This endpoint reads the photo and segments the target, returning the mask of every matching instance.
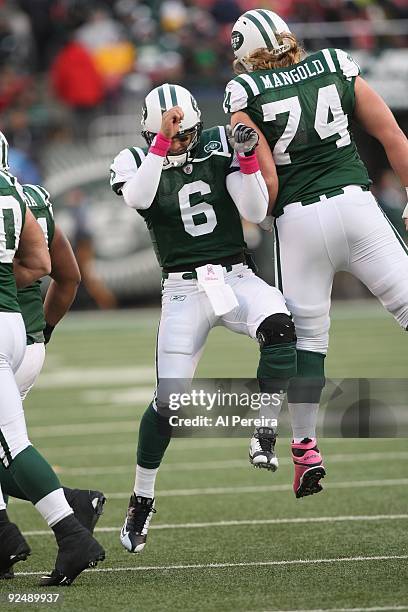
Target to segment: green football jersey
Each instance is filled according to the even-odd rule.
[[[26,204],[21,187],[15,178],[3,170],[0,173],[0,312],[20,312],[20,308],[17,300],[17,289],[13,271],[13,259],[18,248],[21,232],[24,224],[26,209]]]
[[[183,266],[190,267],[197,263],[208,262],[243,252],[245,247],[241,222],[239,213],[226,187],[226,178],[229,173],[240,169],[233,152],[228,142],[224,126],[217,126],[203,131],[191,162],[181,168],[174,167],[163,170],[156,195],[149,209],[138,211],[143,217],[148,227],[159,263],[164,268]],[[123,185],[132,178],[145,157],[148,150],[134,147],[122,151],[115,159],[111,167],[111,186],[115,193],[121,195]]]
[[[31,285],[18,290],[18,301],[20,306],[26,329],[27,339],[27,343],[44,342],[43,330],[45,326],[45,322],[41,289],[41,281],[39,280]],[[54,235],[55,227],[52,208],[49,198],[49,193],[42,187],[34,185],[23,185],[23,191],[29,208],[37,220],[44,234],[48,247],[50,247]]]
[[[273,153],[279,180],[279,190],[273,214],[278,217],[286,204],[316,199],[320,196],[350,184],[367,186],[371,183],[365,166],[359,156],[350,128],[350,122],[353,115],[355,99],[354,92],[355,79],[359,74],[359,67],[350,56],[340,49],[323,49],[290,67],[273,70],[260,70],[238,76],[229,82],[226,88],[224,102],[224,112],[232,113],[242,110],[249,115],[265,136]]]

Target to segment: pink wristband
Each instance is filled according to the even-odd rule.
[[[158,133],[155,138],[149,150],[149,152],[162,157],[166,156],[170,148],[171,144],[171,139],[166,138],[165,136],[160,133]]]
[[[250,156],[238,155],[238,158],[240,167],[240,171],[244,174],[251,174],[255,173],[260,169],[258,161],[255,152]]]

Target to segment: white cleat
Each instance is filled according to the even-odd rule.
[[[249,450],[249,458],[250,462],[254,467],[266,469],[270,471],[276,471],[279,464],[278,459],[274,451],[276,440],[276,436],[275,431],[271,428],[261,427],[256,429],[255,433],[251,439]]]

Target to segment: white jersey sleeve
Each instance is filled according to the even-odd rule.
[[[110,170],[110,184],[113,191],[118,195],[122,195],[122,189],[125,183],[132,179],[145,158],[145,154],[141,148],[134,147],[123,150],[116,156],[111,165]]]
[[[223,106],[224,112],[228,114],[233,113],[246,108],[248,101],[248,94],[243,84],[239,83],[236,79],[232,79],[227,85],[225,90]]]

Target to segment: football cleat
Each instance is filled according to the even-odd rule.
[[[8,522],[3,524],[0,530],[0,540],[1,544],[0,553],[0,578],[5,579],[13,577],[13,572],[11,569],[14,564],[20,561],[26,560],[32,551],[18,528],[14,523]]]
[[[81,524],[92,534],[98,520],[103,513],[104,506],[106,499],[103,493],[99,491],[74,489],[69,489],[64,487],[64,493],[68,503],[74,511],[74,515]]]
[[[271,428],[261,427],[257,429],[250,442],[249,453],[249,461],[254,467],[266,469],[272,471],[276,471],[278,467],[279,463],[274,451],[276,440],[276,432]]]
[[[316,439],[305,438],[299,443],[292,442],[291,448],[295,471],[293,487],[296,498],[300,498],[318,493],[323,490],[320,480],[325,476],[326,472],[323,464],[323,460],[317,445]]]
[[[69,586],[81,572],[88,568],[96,567],[99,561],[103,561],[105,557],[105,552],[103,548],[85,528],[71,515],[68,519],[73,519],[75,523],[68,533],[63,535],[57,536],[58,547],[58,551],[54,570],[48,575],[40,577],[40,586]]]
[[[133,493],[130,499],[126,519],[120,533],[120,540],[123,546],[131,553],[140,553],[144,549],[147,537],[147,533],[152,516],[156,511],[154,506],[155,500],[151,498],[142,497]]]

